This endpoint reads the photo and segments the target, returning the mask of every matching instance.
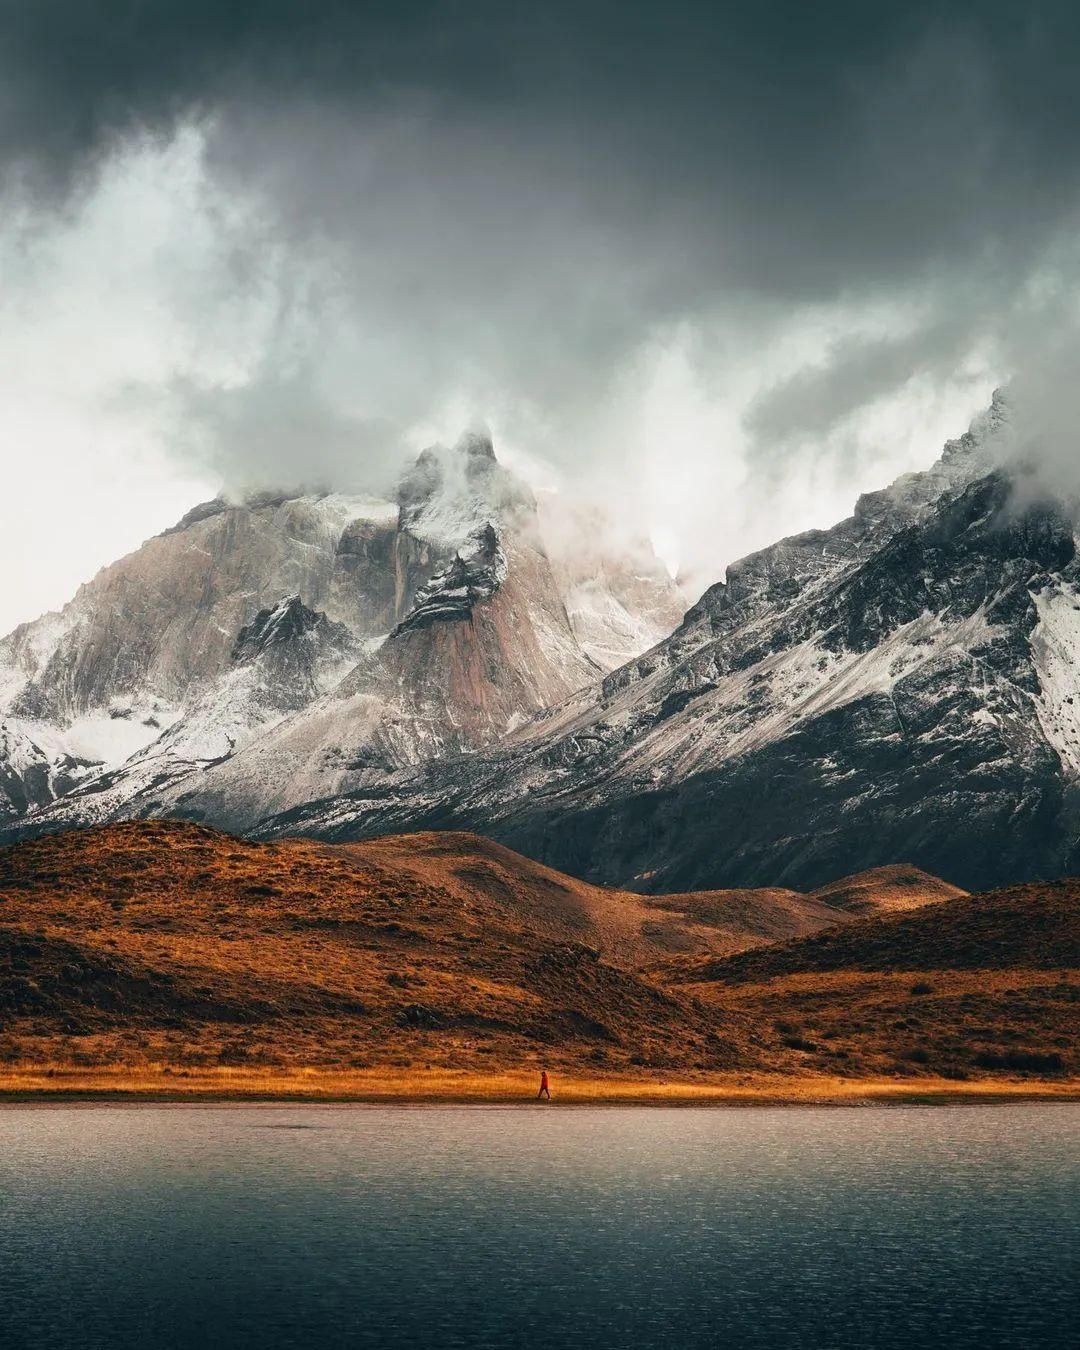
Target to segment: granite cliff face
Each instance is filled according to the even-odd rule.
[[[333,689],[240,747],[235,755],[142,810],[142,814],[174,813],[248,830],[265,816],[327,794],[379,784],[432,758],[467,753],[497,743],[509,732],[596,679],[601,670],[578,643],[539,531],[532,494],[496,462],[489,442],[471,436],[453,452],[426,452],[403,485],[397,552],[403,613],[385,640],[371,649]]]
[[[454,761],[434,761],[370,790],[314,804],[264,823],[263,833],[306,832],[341,839],[402,827],[469,826],[578,875],[660,892],[720,886],[817,886],[834,874],[903,859],[972,888],[1070,870],[1076,863],[1076,782],[1080,759],[1080,579],[1071,514],[1016,492],[1016,477],[997,466],[1009,414],[999,398],[991,410],[930,469],[860,500],[852,517],[833,528],[787,539],[730,567],[726,580],[710,588],[668,639],[518,731],[494,750]]]
[[[198,816],[220,812],[242,827],[270,811],[362,784],[371,764],[384,773],[437,754],[478,748],[589,682],[614,662],[597,662],[575,635],[528,488],[497,460],[489,436],[470,432],[455,446],[425,450],[401,482],[396,504],[334,494],[259,494],[240,504],[206,502],[165,533],[97,575],[62,611],[21,627],[0,643],[0,822],[50,827],[175,810]],[[667,576],[657,577],[651,618],[641,622],[639,650],[664,632],[649,625],[678,595]],[[247,748],[252,754],[235,772],[215,772]]]

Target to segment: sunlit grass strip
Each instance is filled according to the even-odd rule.
[[[0,1075],[0,1100],[53,1099],[204,1101],[283,1101],[397,1103],[528,1104],[534,1101],[538,1081],[535,1074],[502,1073],[480,1074],[442,1069],[418,1070],[392,1068],[359,1070],[222,1068],[175,1068],[165,1065],[101,1068],[43,1065],[5,1068]],[[619,1078],[553,1077],[554,1106],[597,1104],[775,1105],[792,1104],[918,1104],[1080,1099],[1080,1078],[1049,1082],[1026,1079],[954,1080],[925,1078],[914,1081],[744,1074],[717,1076],[695,1081]]]

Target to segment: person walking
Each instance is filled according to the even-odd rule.
[[[550,1101],[551,1097],[548,1074],[545,1068],[541,1074],[540,1087],[537,1096],[537,1100],[545,1099]]]

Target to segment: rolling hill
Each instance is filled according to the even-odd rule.
[[[874,868],[821,886],[812,892],[813,898],[853,915],[901,911],[919,908],[925,905],[962,896],[965,891],[911,865],[892,864]]]
[[[641,895],[579,882],[476,835],[433,833],[335,845],[307,839],[255,842],[180,821],[126,822],[24,841],[0,851],[0,1061],[8,1066],[121,1067],[182,1075],[208,1067],[249,1066],[264,1073],[429,1068],[492,1074],[547,1063],[566,1073],[706,1081],[727,1074],[968,1077],[976,1073],[1061,1075],[1074,1069],[1071,1046],[1080,1027],[1080,881],[1023,887],[982,896],[945,898],[954,888],[907,867],[846,879],[833,889],[858,915],[818,897],[780,890]]]
[[[772,1027],[809,1073],[835,1072],[906,1077],[925,1073],[961,1080],[991,1072],[1063,1075],[1080,1073],[1076,1046],[1080,1031],[1080,880],[1073,878],[942,900],[911,911],[886,911],[791,942],[745,951],[728,958],[688,961],[669,976],[699,1000],[731,1012],[741,1009],[759,1027]]]

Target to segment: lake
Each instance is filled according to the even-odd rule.
[[[1080,1323],[1080,1108],[1068,1105],[855,1109],[559,1109],[303,1107],[14,1107],[0,1110],[0,1342],[6,1349],[168,1347],[510,1347],[534,1341],[555,1347],[982,1347],[1076,1345]]]

